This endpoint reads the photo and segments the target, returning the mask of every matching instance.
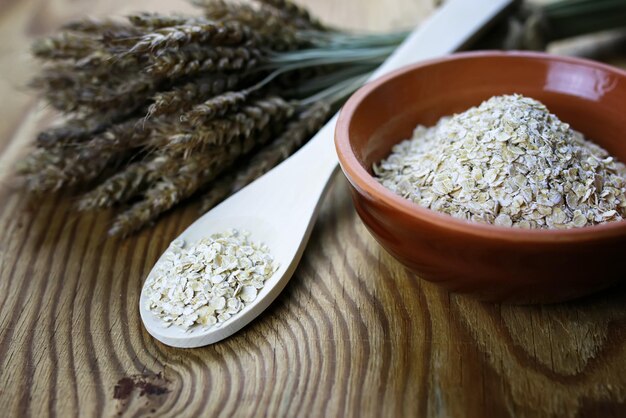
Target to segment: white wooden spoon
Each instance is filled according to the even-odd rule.
[[[189,244],[216,233],[232,229],[250,232],[250,240],[265,243],[280,266],[260,291],[255,300],[221,326],[208,329],[192,328],[189,332],[173,325],[168,327],[148,309],[145,286],[140,297],[140,314],[145,327],[154,338],[170,346],[186,348],[197,347],[215,343],[235,333],[263,312],[285,287],[295,270],[307,243],[330,178],[338,167],[333,138],[336,114],[303,148],[287,160],[201,217],[184,231],[179,237]],[[456,51],[505,10],[514,0],[450,0],[428,20],[410,35],[375,73],[373,79],[407,64],[444,55]]]

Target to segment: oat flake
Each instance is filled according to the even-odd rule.
[[[174,325],[187,329],[198,326],[206,328],[220,325],[238,313],[248,304],[254,301],[265,282],[278,268],[265,245],[259,245],[249,240],[249,234],[234,230],[225,233],[217,234],[186,247],[184,242],[179,240],[173,242],[146,283],[147,308],[167,325]]]
[[[541,103],[533,99],[516,94],[493,97],[480,105],[459,114],[442,118],[434,127],[417,126],[412,138],[394,146],[390,155],[372,168],[379,182],[396,193],[422,206],[463,219],[509,227],[534,228],[570,228],[626,219],[626,166],[613,158],[601,147],[591,142],[562,122]]]

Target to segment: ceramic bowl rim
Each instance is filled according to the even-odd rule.
[[[582,242],[626,235],[626,220],[596,225],[561,230],[553,229],[527,229],[504,227],[463,220],[422,207],[390,191],[375,180],[360,163],[353,151],[349,134],[350,125],[354,115],[366,98],[380,87],[392,80],[411,72],[433,65],[449,62],[477,59],[500,58],[510,58],[570,63],[590,67],[615,74],[619,77],[626,79],[626,72],[609,65],[585,59],[552,55],[538,52],[473,51],[452,54],[444,57],[405,66],[364,85],[351,96],[340,111],[335,132],[335,144],[341,168],[348,179],[359,193],[395,209],[413,221],[425,222],[442,229],[457,233],[507,241],[544,243],[565,242]]]

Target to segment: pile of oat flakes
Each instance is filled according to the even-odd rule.
[[[561,228],[580,227],[626,218],[626,166],[618,162],[599,146],[591,142],[562,122],[541,103],[533,99],[519,95],[507,95],[494,97],[462,113],[443,118],[433,127],[417,126],[412,139],[396,144],[388,157],[372,168],[381,184],[398,194],[422,206],[463,219],[499,225],[526,228]]]
[[[259,245],[251,241],[248,233],[234,230],[215,235],[188,246],[181,239],[172,243],[147,280],[145,287],[147,295],[147,308],[167,325],[174,325],[187,329],[199,326],[205,328],[218,326],[240,312],[245,306],[255,300],[259,291],[278,268],[266,245]]]

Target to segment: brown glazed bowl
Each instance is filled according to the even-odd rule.
[[[366,85],[356,92],[343,107],[336,126],[335,141],[341,167],[351,185],[353,201],[359,216],[379,243],[396,258],[424,279],[437,283],[451,291],[469,294],[484,300],[524,303],[553,302],[575,298],[607,287],[626,278],[626,221],[566,230],[526,230],[486,225],[457,219],[419,206],[387,190],[372,177],[372,165],[388,155],[393,145],[410,136],[416,124],[433,125],[440,117],[463,111],[495,95],[518,93],[540,100],[555,114],[622,161],[626,161],[626,72],[596,62],[537,53],[503,52],[458,53],[444,58],[405,67]]]

